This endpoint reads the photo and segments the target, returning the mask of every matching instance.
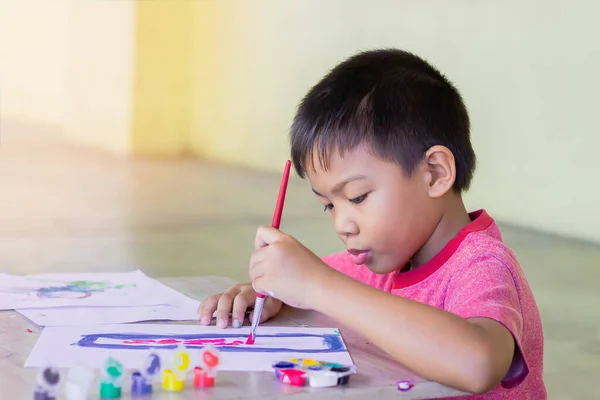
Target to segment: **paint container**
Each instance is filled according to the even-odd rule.
[[[309,386],[314,387],[330,387],[348,384],[350,375],[357,373],[355,366],[346,366],[341,364],[325,362],[311,359],[292,359],[285,361],[280,361],[272,365],[276,378],[283,383],[287,383],[294,377],[296,386],[300,380],[299,376],[303,376],[303,382],[308,381]]]
[[[69,370],[65,387],[65,396],[67,400],[86,400],[94,379],[94,371],[90,368],[80,366],[76,366]]]
[[[350,374],[352,373],[350,368],[349,367],[345,367],[341,366],[343,367],[334,367],[329,370],[332,372],[337,373],[339,377],[338,382],[339,385],[344,385],[348,383],[349,381]]]
[[[170,369],[165,369],[163,372],[163,382],[162,386],[164,390],[171,391],[180,391],[184,389],[184,380],[178,379],[177,374]]]
[[[185,346],[180,344],[177,351],[171,360],[172,368],[165,369],[163,373],[163,389],[170,391],[179,391],[183,390],[187,372],[190,367],[190,358]]]
[[[122,376],[124,372],[124,367],[119,361],[112,357],[109,357],[104,365],[103,374],[100,384],[100,398],[105,399],[121,398],[121,386]]]
[[[109,381],[102,381],[100,384],[100,398],[103,399],[111,399],[120,398],[121,396],[121,387],[119,386],[115,386],[115,384]]]
[[[131,376],[131,394],[134,396],[138,396],[145,395],[151,393],[153,388],[152,386],[152,382],[147,380],[148,379],[139,372],[134,372]]]
[[[34,400],[56,400],[56,397],[54,393],[50,393],[46,390],[42,388],[38,387],[34,390],[34,397],[33,395]]]
[[[275,376],[279,381],[280,377],[280,372],[281,370],[292,369],[296,368],[297,364],[290,362],[284,361],[282,361],[272,365],[274,369]]]
[[[319,361],[311,359],[303,359],[302,362],[302,366],[306,368],[313,367],[318,367],[323,366],[323,363]]]
[[[194,386],[199,388],[214,387],[215,379],[219,364],[221,363],[221,357],[219,351],[210,344],[203,348],[200,355],[199,366],[194,367]]]
[[[155,353],[151,352],[147,357],[145,366],[140,370],[141,374],[148,378],[152,378],[158,375],[160,371],[161,367],[161,361],[159,356]]]
[[[61,380],[60,371],[56,368],[52,366],[47,366],[38,370],[37,379],[37,386],[34,391],[34,400],[56,400],[56,392]]]
[[[320,388],[337,386],[339,378],[337,373],[332,372],[330,371],[322,370],[320,371],[311,372],[309,376],[309,386],[311,387]]]
[[[306,381],[306,375],[305,371],[297,369],[286,369],[280,371],[280,382],[288,384],[294,386],[304,386]]]
[[[205,371],[200,367],[195,367],[193,371],[194,375],[194,387],[200,388],[213,387],[214,385],[215,378]]]
[[[144,365],[139,372],[134,372],[131,376],[131,393],[135,396],[145,395],[151,393],[153,389],[153,379],[159,374],[161,367],[161,361],[159,356],[155,352],[150,352],[147,357]]]

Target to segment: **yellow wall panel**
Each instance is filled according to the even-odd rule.
[[[136,6],[134,36],[134,61],[131,147],[133,155],[178,155],[185,152],[190,129],[192,106],[192,83],[194,37],[193,33],[195,17],[193,10],[193,1],[170,1],[152,0],[135,2]]]

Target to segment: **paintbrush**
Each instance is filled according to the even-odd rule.
[[[272,227],[279,230],[283,209],[284,203],[289,177],[291,165],[291,161],[289,159],[285,165],[277,201],[272,222]],[[266,297],[266,295],[258,292],[254,307],[254,312],[251,327],[251,331],[245,344],[254,344],[255,340],[255,332],[260,320]]]

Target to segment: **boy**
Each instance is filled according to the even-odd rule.
[[[498,226],[484,210],[467,213],[461,195],[469,186],[475,167],[475,156],[471,146],[469,118],[460,94],[440,72],[423,60],[405,51],[390,49],[360,53],[340,64],[308,92],[300,105],[291,129],[292,160],[299,177],[307,177],[317,198],[332,217],[336,231],[348,250],[320,259],[291,236],[267,226],[259,227],[250,264],[252,283],[237,285],[202,302],[198,313],[202,324],[209,324],[213,312],[217,309],[217,325],[226,328],[231,310],[234,327],[240,327],[246,307],[253,303],[257,291],[274,294],[265,301],[263,320],[273,317],[283,304],[320,311],[355,330],[422,377],[474,394],[475,399],[546,399],[542,375],[543,337],[540,317],[532,292],[514,254],[503,244]]]

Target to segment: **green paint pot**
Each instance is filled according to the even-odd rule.
[[[121,396],[121,387],[116,387],[110,382],[101,382],[100,385],[100,398],[103,399],[109,399],[120,398]]]

